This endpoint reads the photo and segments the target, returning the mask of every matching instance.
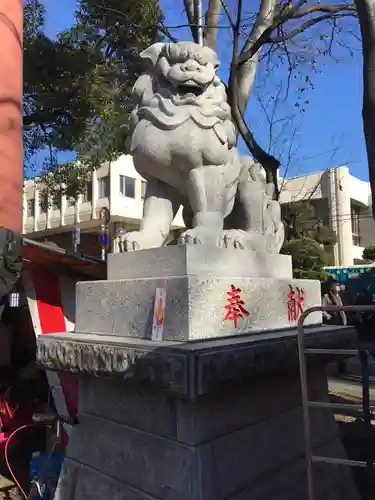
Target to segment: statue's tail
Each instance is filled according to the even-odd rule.
[[[267,183],[264,170],[259,163],[255,162],[249,157],[242,158],[243,166],[249,171],[250,179],[258,184],[259,188],[263,190],[264,194],[263,213],[263,228],[264,234],[267,239],[267,245],[268,251],[275,253],[279,253],[284,242],[285,234],[285,228],[282,220],[280,203],[274,199],[275,186],[272,182]]]
[[[268,183],[266,187],[267,201],[266,207],[267,215],[266,219],[271,226],[268,231],[266,231],[268,238],[269,244],[268,242],[269,251],[273,253],[279,253],[284,242],[285,236],[285,228],[284,224],[282,220],[280,203],[276,200],[274,200],[274,187],[273,183]]]

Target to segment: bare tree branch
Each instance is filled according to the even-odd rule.
[[[262,41],[259,45],[258,49],[253,52],[249,58],[248,56],[248,52],[254,45],[258,39],[263,40],[262,36],[273,24],[276,5],[276,0],[261,0],[260,8],[256,20],[250,33],[243,47],[240,55],[236,54],[236,58],[237,64],[242,65],[239,70],[239,85],[238,104],[243,115],[246,109],[249,97],[254,81],[261,48],[264,42]],[[267,34],[264,39],[268,39],[269,35]],[[243,54],[247,54],[245,58]]]
[[[203,42],[205,46],[207,46],[213,50],[216,50],[216,42],[218,27],[220,19],[221,7],[221,0],[209,0],[208,7],[205,16],[205,26],[203,36]]]
[[[256,55],[264,44],[272,42],[274,43],[284,41],[293,37],[322,21],[334,18],[356,16],[356,10],[353,4],[327,5],[314,4],[300,9],[298,5],[289,9],[285,9],[276,16],[274,11],[274,22],[269,23],[268,27],[261,32],[260,36],[249,36],[249,37],[238,60],[239,64],[243,64]],[[284,23],[290,20],[300,18],[318,12],[326,13],[326,15],[313,18],[307,21],[297,28],[286,38],[271,37],[273,31]]]
[[[332,19],[336,20],[340,18],[345,17],[352,16],[352,13],[342,13],[336,16],[337,15],[328,14],[310,19],[294,30],[289,33],[280,36],[270,37],[269,42],[275,43],[284,42],[307,30],[309,28],[323,21],[332,20]]]
[[[256,20],[250,32],[241,52],[242,54],[248,51],[267,28],[273,25],[274,18],[276,7],[276,0],[262,0],[257,16]]]
[[[163,26],[165,25],[161,26],[165,29],[179,29],[183,28],[192,27],[197,28],[201,26],[198,24],[192,24],[194,25],[188,24],[178,24],[180,25]],[[210,28],[221,29],[228,29],[232,27],[229,25],[208,25],[204,27]]]
[[[235,24],[232,18],[232,16],[228,6],[225,0],[221,0],[221,4],[224,10],[233,31],[235,28]]]
[[[279,195],[278,186],[277,173],[280,163],[277,159],[262,149],[256,141],[244,118],[244,116],[239,104],[239,73],[240,69],[237,62],[238,56],[242,9],[242,0],[238,0],[237,7],[237,13],[235,25],[233,33],[233,44],[232,59],[228,90],[228,96],[231,106],[233,119],[238,131],[242,137],[246,145],[253,156],[263,167],[266,172],[266,181],[274,183],[274,195],[277,199]]]
[[[162,26],[158,26],[158,30],[167,37],[170,41],[175,43],[178,42],[178,39],[171,34],[168,28],[169,27]]]
[[[352,15],[356,15],[356,7],[354,3],[348,4],[329,5],[316,3],[316,4],[310,5],[300,9],[293,15],[293,19],[299,18],[314,13],[331,13],[331,14],[348,11],[352,13]]]
[[[274,195],[275,199],[279,199],[279,190],[278,185],[277,172],[280,166],[280,161],[270,154],[263,150],[263,149],[257,142],[253,134],[247,125],[245,120],[238,106],[233,106],[233,117],[236,125],[246,145],[253,156],[263,167],[266,173],[266,179],[267,183],[273,183],[274,187]]]
[[[184,5],[186,12],[187,17],[190,27],[193,39],[195,43],[198,43],[198,30],[196,25],[195,12],[194,0],[184,0]]]

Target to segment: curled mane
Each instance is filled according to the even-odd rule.
[[[216,125],[226,120],[230,119],[230,109],[226,101],[225,89],[222,83],[210,84],[200,98],[201,99],[189,102],[189,98],[182,103],[178,103],[173,93],[164,83],[161,75],[153,72],[147,82],[143,87],[141,97],[135,111],[139,119],[147,119],[160,128],[168,130],[175,129],[190,119],[201,128],[205,129],[212,128]]]

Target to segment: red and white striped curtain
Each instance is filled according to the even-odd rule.
[[[33,325],[36,336],[73,331],[75,324],[75,289],[76,281],[70,277],[54,274],[43,266],[37,266],[33,269],[25,270],[23,274],[23,281]],[[61,417],[75,419],[77,412],[78,386],[76,377],[70,374],[64,374],[46,370],[48,381],[57,412]],[[63,426],[69,437],[71,428],[68,424]]]

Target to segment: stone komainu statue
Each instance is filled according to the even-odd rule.
[[[122,245],[125,250],[132,250],[163,246],[169,234],[172,222],[180,206],[184,206],[183,215],[187,230],[180,236],[179,243],[216,245],[224,247],[245,248],[265,252],[279,252],[284,240],[284,227],[281,221],[280,204],[273,199],[274,185],[266,183],[262,168],[249,157],[241,157],[235,147],[236,136],[224,85],[216,74],[219,64],[216,52],[191,42],[156,43],[144,51],[140,56],[149,61],[149,69],[137,81],[133,90],[135,105],[131,115],[132,133],[129,139],[129,146],[136,170],[147,180],[143,217],[139,231],[127,233],[123,238]]]

